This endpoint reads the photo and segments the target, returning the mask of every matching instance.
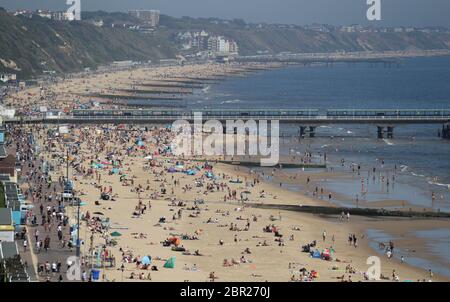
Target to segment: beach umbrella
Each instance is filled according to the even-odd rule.
[[[166,262],[164,265],[164,268],[169,268],[173,269],[175,266],[175,259],[177,258],[173,257],[170,257]]]
[[[99,212],[95,212],[92,214],[97,215],[105,215],[103,213]]]
[[[251,192],[249,191],[244,191],[241,193],[246,194],[251,194]]]
[[[112,233],[111,232],[111,236],[116,237],[122,236],[122,234],[116,231]]]
[[[143,263],[141,264],[148,265],[151,263],[151,258],[149,256],[144,256],[146,257],[143,257],[141,262]]]

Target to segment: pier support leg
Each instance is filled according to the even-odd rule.
[[[315,128],[317,127],[311,126],[309,128],[310,132],[309,134],[310,138],[316,137],[315,136]]]
[[[392,139],[394,135],[393,133],[394,131],[394,127],[387,127],[387,138],[388,138]]]
[[[444,125],[442,126],[441,137],[444,139],[450,139],[450,124],[446,124],[448,125]]]
[[[299,129],[299,133],[300,137],[301,137],[303,138],[305,134],[306,127],[304,126],[300,126]]]
[[[380,126],[377,126],[377,135],[378,139],[383,139],[384,137],[384,127]]]

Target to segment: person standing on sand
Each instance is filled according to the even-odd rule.
[[[326,240],[326,231],[324,230],[322,234],[323,242],[327,241]]]

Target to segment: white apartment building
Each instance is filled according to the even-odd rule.
[[[160,11],[158,10],[131,10],[128,14],[138,19],[143,21],[153,27],[157,27],[159,25],[160,15]]]

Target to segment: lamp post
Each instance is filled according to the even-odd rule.
[[[78,205],[77,216],[77,238],[76,255],[78,257],[80,257],[80,223],[80,201],[77,201]]]

